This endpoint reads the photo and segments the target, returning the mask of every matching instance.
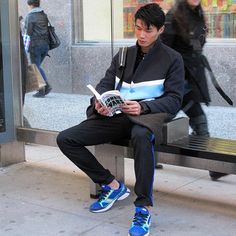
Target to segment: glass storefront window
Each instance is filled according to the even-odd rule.
[[[211,38],[236,38],[236,0],[202,0],[202,4],[204,11],[205,9],[207,23],[209,31],[209,33],[208,37]]]
[[[79,31],[80,29],[79,35],[80,35],[78,40],[80,41],[93,43],[94,42],[99,42],[110,41],[111,39],[111,13],[110,0],[101,0],[97,1],[91,0],[80,0],[74,2],[75,4],[75,9],[79,9],[77,12],[77,16],[75,16],[75,21],[77,17],[79,17],[78,21],[79,25]],[[76,25],[75,28],[77,27]]]
[[[236,38],[236,0],[202,0],[202,5],[205,12],[206,20],[208,28],[209,33],[208,38]],[[163,9],[166,13],[173,5],[175,0],[156,0],[152,1],[144,0],[124,0],[123,13],[124,11],[124,37],[133,37],[134,35],[133,33],[134,31],[132,22],[135,11],[142,5],[148,3],[155,2],[159,4]]]
[[[111,36],[116,41],[133,39],[134,37],[133,17],[137,9],[141,6],[148,3],[158,3],[166,13],[174,4],[175,0],[118,0],[114,1],[110,0],[102,0],[98,1],[88,0],[76,0],[73,2],[80,6],[79,11],[75,17],[80,19],[75,22],[80,22],[79,31],[80,31],[79,36],[76,37],[75,43],[82,42],[107,42],[111,40]],[[202,5],[204,9],[209,33],[207,38],[236,38],[236,0],[202,0]]]

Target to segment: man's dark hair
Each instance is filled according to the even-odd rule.
[[[27,4],[30,6],[39,7],[40,5],[40,0],[27,0]]]
[[[147,4],[139,8],[135,14],[135,23],[137,19],[138,19],[142,20],[146,25],[149,29],[150,25],[154,25],[157,29],[159,29],[164,25],[165,21],[165,15],[163,11],[159,5],[155,3],[150,3],[152,4]]]

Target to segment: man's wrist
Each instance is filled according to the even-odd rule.
[[[148,106],[144,103],[140,103],[141,108],[140,113],[141,114],[146,114],[150,113],[150,110]]]

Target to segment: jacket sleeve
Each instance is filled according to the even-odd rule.
[[[164,94],[160,97],[150,101],[145,101],[141,102],[141,104],[144,110],[148,110],[150,114],[151,113],[167,113],[175,115],[180,109],[181,107],[184,91],[184,66],[182,58],[180,54],[175,53],[175,55],[172,60],[172,62],[169,68],[167,73],[166,78],[164,85]]]
[[[165,28],[163,33],[160,35],[161,39],[161,41],[165,44],[170,47],[172,47],[172,45],[175,39],[175,35],[172,24],[173,16],[172,12],[170,11],[169,11],[166,16],[165,24]]]
[[[33,24],[31,20],[29,15],[27,15],[25,21],[25,33],[30,36],[32,36],[33,30]]]

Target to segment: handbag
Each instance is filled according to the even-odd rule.
[[[59,47],[59,46],[61,43],[56,33],[55,34],[55,29],[51,24],[49,20],[48,23],[50,25],[48,25],[49,45],[49,50],[55,49],[55,48]]]
[[[46,84],[36,64],[29,64],[27,67],[26,81],[25,90],[26,88],[26,93],[29,92],[36,91],[41,89],[45,87],[46,85]]]

